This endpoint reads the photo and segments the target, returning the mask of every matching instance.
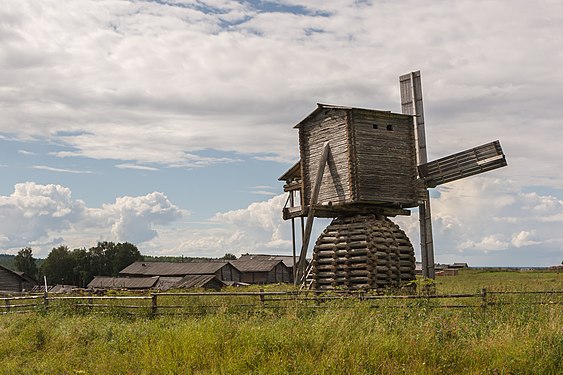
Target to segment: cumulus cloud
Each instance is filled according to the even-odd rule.
[[[50,245],[62,243],[66,239],[70,240],[69,246],[83,247],[89,242],[100,240],[124,241],[139,243],[155,238],[158,234],[156,227],[175,221],[187,213],[171,203],[164,194],[157,192],[137,197],[120,197],[112,204],[105,204],[100,208],[88,208],[83,201],[73,199],[69,188],[58,185],[42,185],[31,182],[16,184],[13,194],[0,197],[0,249],[7,251],[27,246],[37,247],[39,254],[44,253]]]
[[[563,223],[563,202],[553,196],[541,194],[537,192],[523,193],[520,186],[513,181],[508,181],[489,176],[469,178],[445,185],[436,189],[439,194],[431,200],[432,208],[435,253],[437,262],[460,261],[477,261],[487,265],[487,259],[481,256],[494,252],[501,254],[498,259],[489,258],[489,262],[499,265],[525,264],[530,261],[530,255],[516,250],[521,248],[543,256],[543,265],[553,264],[561,254],[563,239],[559,229]],[[396,219],[408,234],[410,238],[418,240],[418,217],[415,209],[412,217]],[[412,242],[418,245],[417,241]]]
[[[47,238],[51,232],[59,232],[72,229],[75,223],[80,221],[86,214],[87,209],[81,200],[72,200],[70,189],[57,185],[41,185],[31,182],[16,184],[13,194],[6,196],[0,196],[0,224],[2,236],[0,240],[0,247],[4,249],[27,246],[31,242]]]

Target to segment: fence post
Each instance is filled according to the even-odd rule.
[[[45,310],[47,310],[49,306],[48,292],[46,290],[43,295],[43,299]]]
[[[152,293],[151,296],[151,314],[154,318],[157,314],[157,310],[158,308],[157,301],[157,295],[156,293]]]
[[[264,289],[260,289],[260,295],[259,293],[260,301],[260,305],[263,306],[264,306],[265,300],[264,293]]]
[[[487,304],[487,292],[486,288],[482,288],[481,293],[481,306],[483,310],[486,308]]]
[[[88,310],[91,311],[93,310],[93,301],[92,294],[89,294],[88,301],[87,299],[88,305]]]
[[[6,312],[7,314],[10,310],[10,301],[7,297],[5,300]]]

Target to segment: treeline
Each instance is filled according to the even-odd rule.
[[[67,246],[63,245],[52,249],[48,256],[41,263],[40,267],[37,266],[37,261],[33,256],[32,249],[28,247],[19,251],[14,260],[16,270],[24,272],[29,276],[41,282],[46,278],[49,285],[61,284],[74,285],[84,288],[96,276],[117,276],[119,271],[135,261],[142,261],[143,257],[135,245],[128,243],[105,242],[99,242],[95,247],[70,250]]]

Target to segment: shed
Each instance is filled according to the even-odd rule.
[[[36,281],[24,273],[23,272],[13,271],[8,268],[4,266],[0,265],[0,292],[17,292],[30,291],[37,283]]]
[[[152,289],[158,281],[159,277],[158,276],[150,277],[117,277],[97,276],[88,284],[87,288],[92,289],[118,289],[139,290]]]
[[[172,286],[173,289],[180,289],[201,288],[219,290],[227,284],[216,277],[212,275],[188,275]]]
[[[236,260],[231,261],[234,266],[241,271],[241,280],[239,281],[255,284],[278,283],[288,283],[292,282],[292,276],[290,271],[281,259],[263,259],[250,256],[245,258],[242,257]]]
[[[302,180],[301,187],[302,206],[310,207],[316,177],[325,143],[329,141],[330,151],[320,189],[317,203],[323,207],[325,216],[331,217],[345,209],[360,210],[376,206],[401,209],[418,206],[417,164],[412,116],[384,111],[368,109],[318,104],[317,108],[296,126],[299,131],[300,157],[300,174],[296,164],[283,177],[287,181],[289,190],[292,181]],[[319,217],[322,211],[318,211]]]
[[[175,277],[184,277],[188,275],[215,275],[219,280],[226,281],[240,281],[241,274],[239,270],[233,266],[230,262],[222,261],[224,262],[213,261],[215,262],[187,262],[183,263],[163,262],[135,262],[130,265],[119,272],[119,276],[136,277],[156,276]]]
[[[246,253],[248,254],[242,254],[239,258],[239,260],[259,259],[264,260],[281,260],[288,269],[291,276],[290,282],[293,282],[293,255],[281,255],[259,254],[252,254]],[[295,261],[297,262],[299,261],[298,256]]]

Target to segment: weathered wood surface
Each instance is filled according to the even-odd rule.
[[[319,164],[324,142],[330,142],[331,152],[327,165],[327,170],[322,179],[318,203],[327,207],[327,213],[332,214],[340,209],[345,210],[353,206],[353,209],[369,212],[369,208],[378,205],[399,208],[417,206],[418,195],[416,163],[412,117],[388,112],[364,109],[321,106],[315,114],[310,116],[299,125],[299,136],[302,168],[303,202],[310,207],[315,174]]]
[[[313,284],[316,289],[324,289],[343,288],[351,289],[366,288],[371,289],[383,288],[389,286],[398,287],[407,282],[414,280],[415,263],[414,250],[405,233],[395,224],[386,218],[373,215],[337,218],[327,227],[316,243],[313,254]]]
[[[444,157],[422,165],[418,167],[419,172],[428,187],[434,187],[438,185],[478,174],[506,166],[507,163],[499,141],[495,141],[483,145]]]

